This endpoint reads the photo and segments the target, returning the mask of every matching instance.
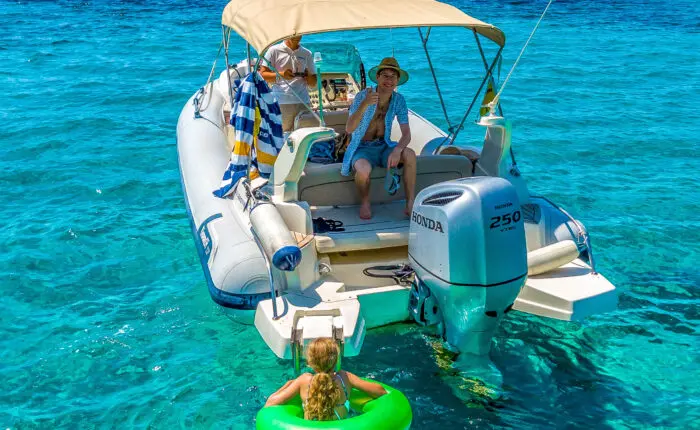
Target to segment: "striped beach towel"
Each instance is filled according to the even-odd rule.
[[[276,98],[262,77],[257,73],[251,73],[246,76],[237,87],[234,99],[234,104],[231,114],[231,123],[235,131],[235,141],[229,164],[224,174],[219,188],[212,193],[218,197],[223,198],[232,192],[239,179],[245,176],[250,156],[250,179],[258,177],[269,178],[277,156],[283,145],[283,133],[281,112]]]

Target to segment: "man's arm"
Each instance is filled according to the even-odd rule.
[[[276,73],[271,70],[268,67],[260,65],[259,71],[264,80],[269,83],[275,83],[277,78]]]
[[[317,72],[315,64],[313,61],[312,53],[308,50],[308,59],[306,63],[305,75],[304,77],[307,85],[314,88],[317,84]]]
[[[263,58],[264,61],[261,64],[258,71],[266,82],[271,83],[275,83],[277,78],[276,73],[264,64],[274,64],[274,53],[272,49],[269,49],[265,54]]]
[[[275,52],[268,51],[264,57],[264,63],[261,64],[258,71],[266,82],[273,84],[277,82],[277,73],[269,67],[263,64],[273,65],[271,66],[277,68],[275,64],[276,58],[277,57]],[[278,69],[279,74],[286,80],[290,80],[294,78],[294,75],[290,69],[285,70],[283,71]]]
[[[405,123],[406,124],[400,124],[400,129],[402,134],[400,139],[388,157],[387,164],[389,168],[397,167],[401,159],[401,155],[403,151],[408,145],[411,139],[411,134],[409,124]]]
[[[308,86],[313,87],[315,87],[317,84],[317,75],[315,74],[309,74],[309,72],[307,72],[307,74],[305,77],[306,82]]]
[[[272,84],[276,83],[277,79],[277,74],[269,68],[265,66],[261,65],[259,71],[264,80]],[[294,73],[288,69],[281,73],[281,74],[284,79],[290,80],[294,78]]]
[[[396,94],[399,97],[396,109],[396,117],[399,124],[402,135],[396,146],[402,150],[407,147],[411,140],[411,133],[409,125],[408,110],[405,100],[400,94]]]
[[[401,137],[393,151],[389,156],[387,163],[390,168],[396,167],[399,164],[403,150],[408,146],[411,140],[411,133],[409,123],[407,106],[404,98],[397,93],[398,101],[395,113],[401,130]]]
[[[411,134],[410,127],[408,123],[404,123],[406,124],[399,124],[400,128],[402,134],[400,139],[397,144],[397,148],[399,148],[402,150],[408,146],[411,140]]]
[[[355,131],[359,125],[366,110],[371,105],[378,103],[378,94],[371,87],[367,87],[365,96],[362,98],[362,93],[358,94],[350,109],[350,114],[346,126],[346,132],[351,133]]]

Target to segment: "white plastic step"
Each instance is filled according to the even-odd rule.
[[[579,259],[551,271],[539,275],[528,277],[526,284],[516,299],[513,309],[536,315],[555,319],[577,321],[598,313],[613,311],[617,306],[617,295],[614,285],[607,280],[603,275],[591,273],[590,266]]]
[[[362,346],[366,330],[364,319],[360,312],[360,303],[356,297],[339,297],[335,300],[325,300],[318,296],[314,297],[300,293],[290,293],[276,299],[279,318],[273,319],[273,308],[271,299],[261,301],[258,305],[255,315],[255,325],[268,346],[279,358],[292,359],[292,332],[295,314],[301,315],[309,311],[325,311],[330,314],[337,309],[339,316],[320,315],[302,316],[297,319],[297,330],[301,330],[304,345],[319,337],[334,337],[333,328],[342,329],[342,335],[344,339],[344,356],[354,356],[358,355]],[[335,291],[343,287],[343,283],[333,282]]]
[[[351,287],[334,280],[325,280],[303,291],[288,293],[276,299],[279,318],[275,320],[271,298],[258,303],[255,315],[255,325],[268,346],[280,358],[293,359],[292,347],[294,319],[297,314],[296,331],[301,334],[304,345],[319,337],[334,337],[334,329],[341,329],[344,342],[343,355],[349,357],[358,355],[362,347],[366,330],[371,328],[406,320],[409,316],[408,311],[409,287],[400,285]],[[326,315],[335,313],[337,316]]]

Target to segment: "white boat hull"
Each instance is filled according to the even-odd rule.
[[[214,91],[212,97],[206,96],[204,109],[200,111],[201,117],[195,119],[194,96],[187,102],[180,115],[177,130],[177,147],[183,191],[197,250],[211,297],[218,304],[228,309],[252,312],[260,300],[271,297],[267,269],[263,257],[251,236],[249,225],[244,212],[237,207],[241,203],[231,199],[219,199],[211,193],[219,187],[222,176],[229,162],[230,154],[223,128],[222,108],[224,101],[223,96]]]
[[[314,136],[329,135],[327,129],[317,127],[294,132],[292,139],[298,147],[290,149],[286,144],[275,165],[278,179],[271,179],[274,202],[290,231],[310,239],[301,248],[303,257],[300,266],[293,273],[272,269],[275,286],[280,295],[273,303],[267,262],[251,231],[249,200],[243,187],[237,187],[231,198],[221,199],[213,195],[229,162],[230,152],[222,111],[227,97],[218,90],[222,86],[216,81],[210,94],[196,94],[185,105],[178,121],[177,144],[183,191],[197,249],[212,300],[226,309],[246,315],[245,319],[252,320],[267,345],[279,358],[294,358],[294,345],[301,347],[314,338],[325,336],[335,337],[344,344],[344,356],[360,354],[367,329],[409,319],[409,287],[389,281],[364,277],[361,272],[371,263],[377,265],[408,263],[408,220],[396,216],[401,212],[401,200],[389,199],[376,207],[372,227],[358,219],[353,204],[352,180],[337,183],[326,196],[316,196],[318,203],[344,195],[347,206],[317,206],[307,198],[313,190],[327,185],[324,181],[345,181],[339,178],[315,181],[306,173],[296,172],[305,177],[306,187],[279,178],[281,174],[292,175],[299,154],[307,153]],[[513,309],[555,319],[576,320],[613,309],[617,302],[615,287],[601,275],[593,274],[583,257],[565,261],[562,265],[528,278],[513,305]],[[547,201],[529,198],[522,177],[513,177],[511,169],[502,176],[514,183],[518,194],[534,213],[524,221],[527,251],[531,252],[565,240],[573,241],[580,245],[574,223]],[[411,145],[418,155],[435,147],[445,134],[421,117],[410,113],[413,140]],[[314,234],[310,218],[329,217],[342,221],[349,230],[343,233]],[[418,177],[419,188],[434,181],[441,176],[437,170]],[[455,161],[456,155],[441,156],[440,160]],[[471,170],[457,174],[456,178],[472,175]],[[195,112],[195,98],[199,100],[199,116]],[[313,166],[321,177],[329,176]],[[298,199],[288,198],[296,193]]]

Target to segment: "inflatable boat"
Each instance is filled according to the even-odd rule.
[[[561,320],[579,320],[617,307],[616,288],[596,269],[589,235],[583,224],[550,199],[532,194],[512,155],[510,122],[494,107],[478,119],[483,141],[458,144],[457,134],[487,87],[498,89],[494,68],[500,57],[506,38],[498,28],[468,16],[457,8],[435,1],[402,0],[396,14],[385,14],[383,3],[307,2],[250,2],[234,0],[223,13],[224,48],[228,65],[228,38],[235,32],[247,42],[248,54],[242,63],[227,68],[193,95],[184,106],[177,125],[177,147],[183,190],[194,239],[212,300],[236,317],[252,321],[266,344],[280,358],[292,359],[297,367],[305,344],[318,337],[332,337],[340,343],[345,357],[360,354],[365,337],[372,328],[407,320],[429,327],[460,352],[485,354],[500,320],[513,310]],[[333,84],[311,91],[311,107],[296,117],[294,130],[285,137],[268,178],[240,178],[226,199],[214,196],[231,157],[234,130],[228,122],[237,81],[260,65],[250,53],[253,49],[261,55],[272,45],[289,36],[333,31],[404,27],[416,27],[425,51],[431,27],[462,27],[477,40],[486,73],[460,124],[445,132],[415,112],[408,112],[412,138],[409,146],[417,153],[417,198],[410,217],[404,216],[404,189],[391,195],[384,188],[385,169],[373,169],[370,193],[373,207],[372,220],[361,220],[358,215],[358,198],[352,177],[342,176],[339,163],[319,164],[308,159],[315,143],[343,140],[351,97],[365,87],[364,67],[358,51],[352,45],[321,45],[312,49],[325,59],[319,79]],[[499,53],[488,63],[481,45],[487,42],[495,43]],[[397,141],[400,131],[395,121],[391,135]],[[331,21],[318,17],[333,16]]]

